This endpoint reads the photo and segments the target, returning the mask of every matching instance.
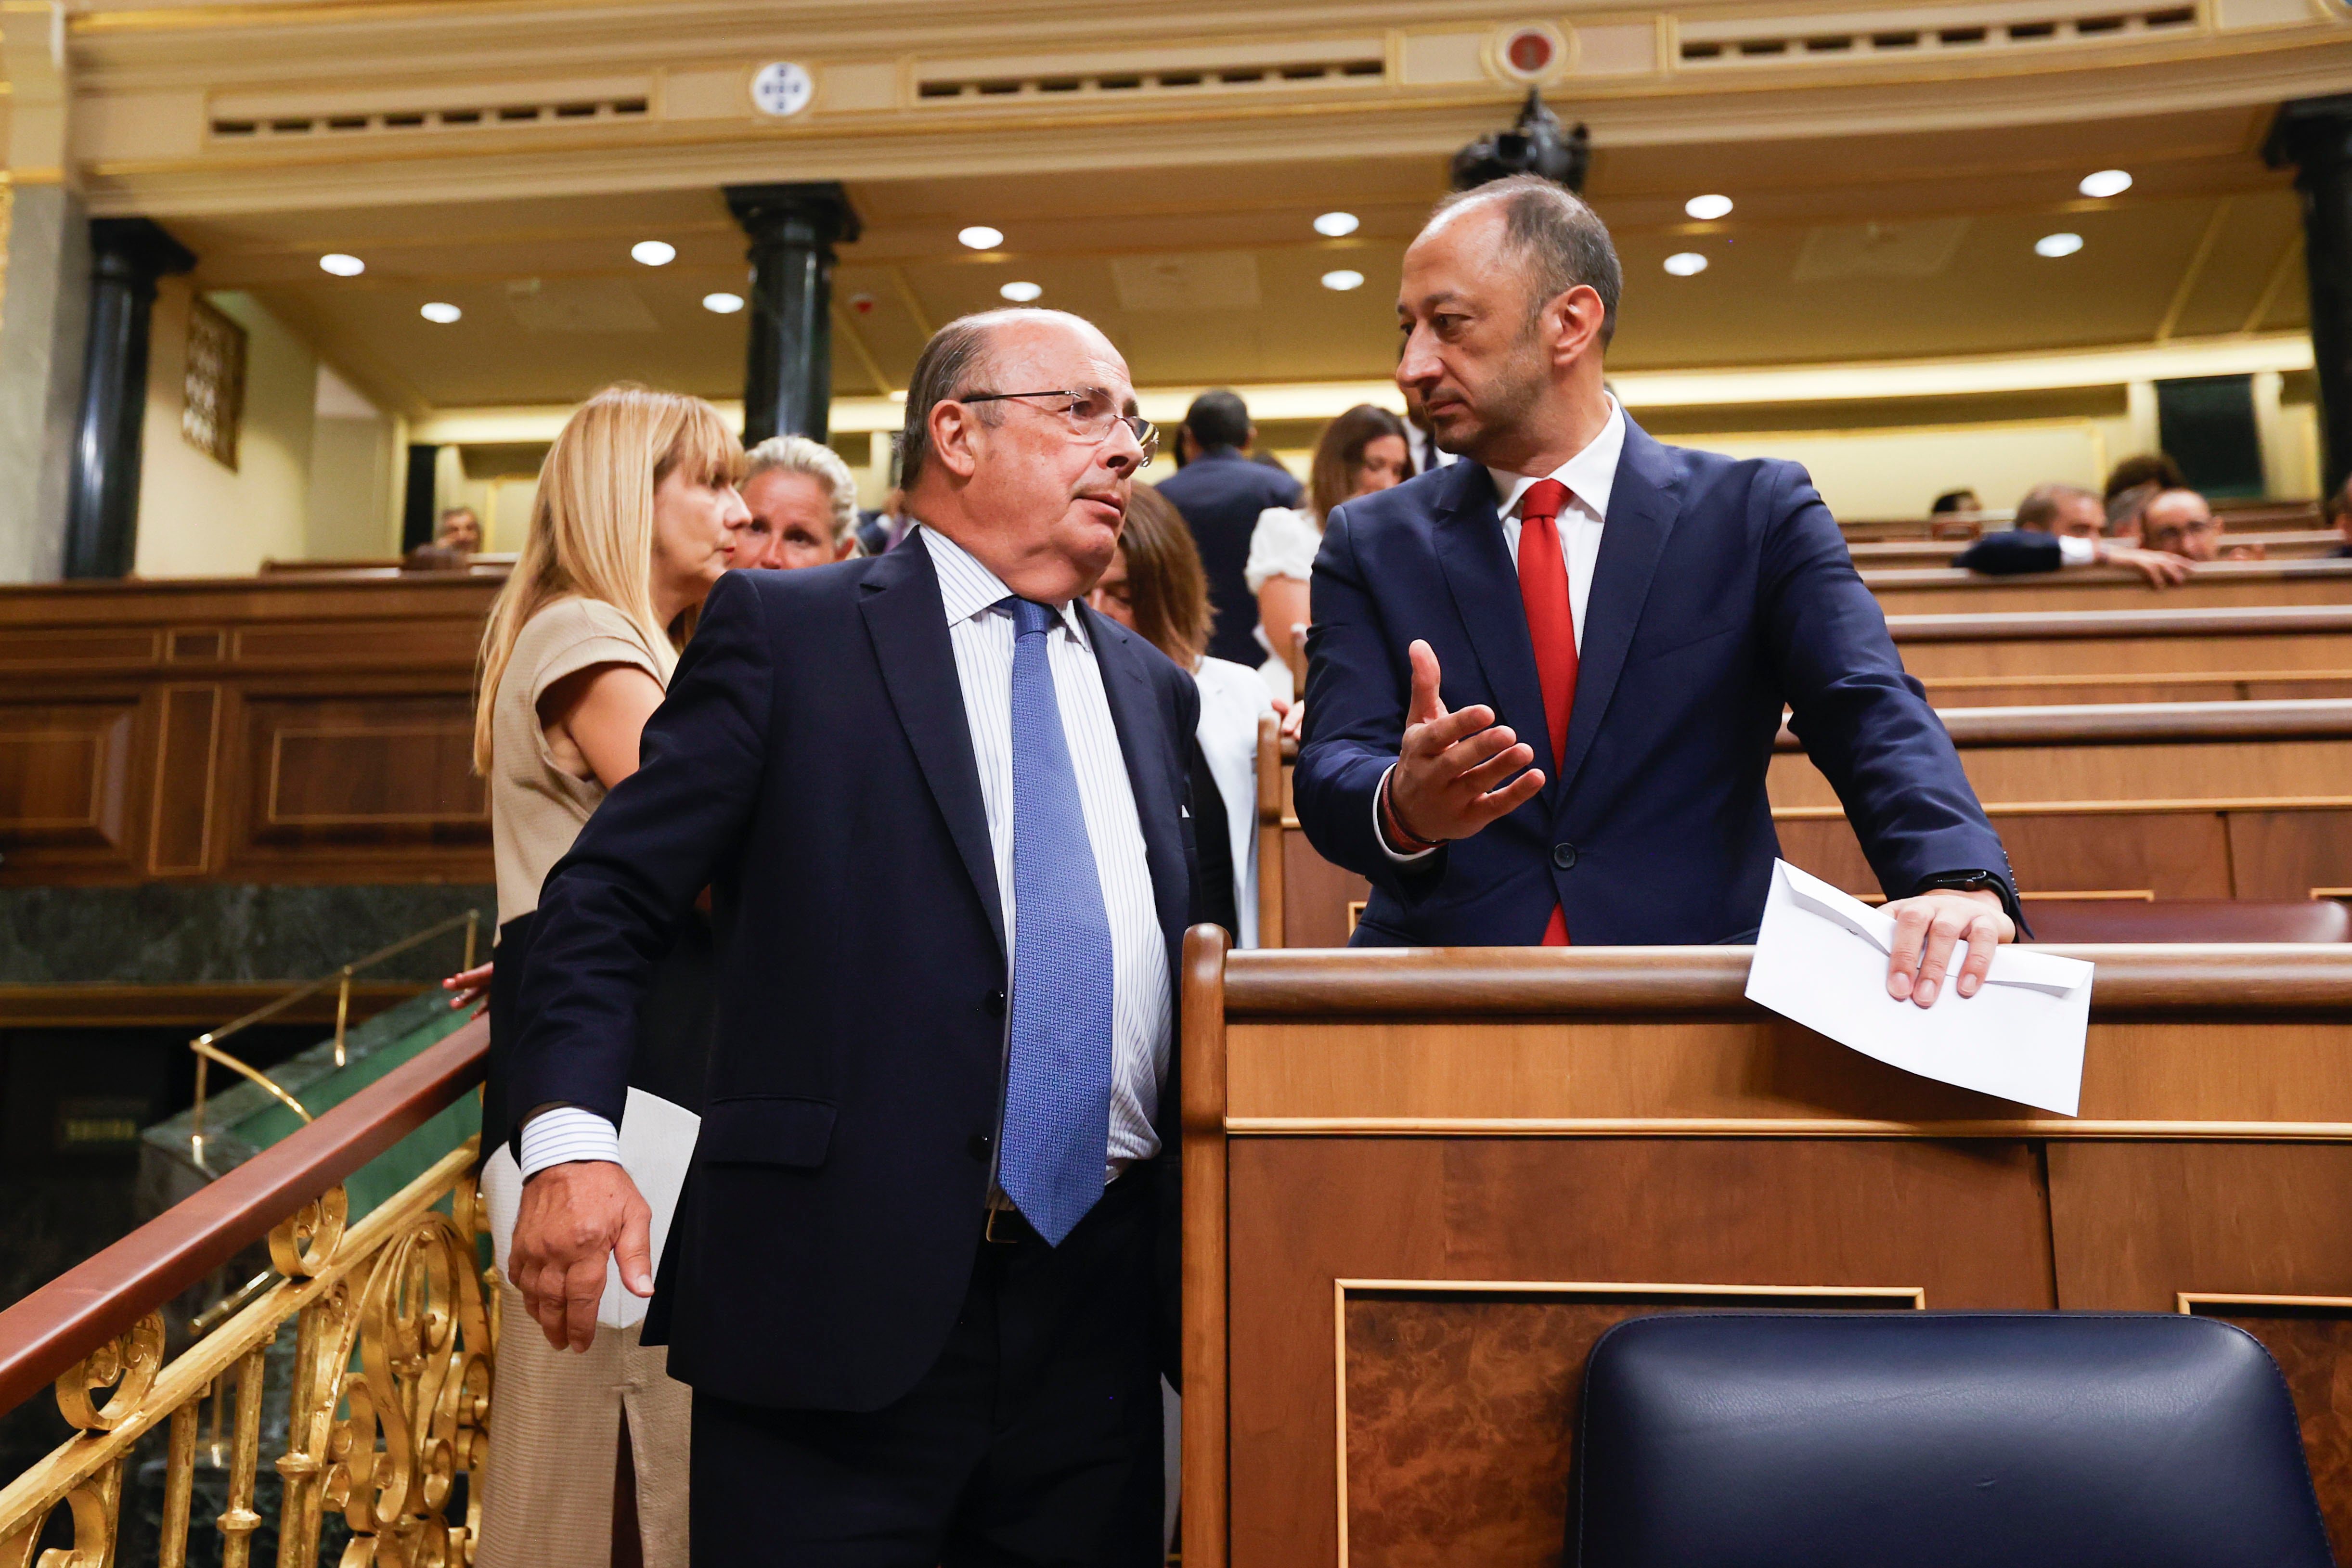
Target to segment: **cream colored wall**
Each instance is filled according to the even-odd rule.
[[[1938,494],[1963,487],[1974,489],[1988,509],[2008,510],[2036,484],[2057,481],[2099,487],[2110,465],[2129,452],[2127,421],[2121,417],[2036,421],[1910,429],[1676,434],[1673,444],[1743,457],[1775,457],[1803,464],[1834,515],[1853,519],[1922,517]]]
[[[189,444],[181,434],[187,324],[193,290],[184,277],[162,281],[153,315],[134,571],[144,577],[247,575],[268,559],[298,559],[304,556],[319,361],[304,341],[247,296],[229,292],[209,297],[248,332],[246,396],[236,470],[233,471]]]
[[[317,371],[312,451],[307,497],[306,557],[316,559],[381,559],[398,555],[400,532],[398,497],[403,465],[398,422],[375,408],[329,366],[321,363]]]

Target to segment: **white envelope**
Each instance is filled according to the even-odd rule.
[[[657,1272],[698,1132],[699,1116],[662,1097],[634,1087],[629,1089],[620,1134],[622,1164],[649,1207],[651,1266]],[[521,1182],[510,1146],[502,1143],[485,1161],[481,1188],[499,1273],[508,1279],[510,1243],[519,1211]],[[617,1265],[609,1259],[597,1322],[604,1327],[626,1327],[643,1321],[650,1298],[640,1298],[622,1286]]]
[[[1987,981],[1973,997],[1963,998],[1948,980],[1927,1009],[1888,996],[1885,984],[1894,919],[1784,862],[1777,862],[1745,992],[1750,999],[1866,1055],[1916,1074],[2070,1116],[2077,1114],[2094,965],[2007,944],[1995,954]],[[1958,976],[1966,944],[1956,949],[1949,974]]]

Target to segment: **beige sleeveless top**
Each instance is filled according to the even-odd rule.
[[[571,597],[546,605],[533,615],[520,633],[493,702],[490,799],[499,923],[535,910],[542,882],[606,793],[593,776],[576,777],[555,764],[538,715],[538,703],[550,686],[569,674],[599,664],[628,664],[644,670],[666,689],[677,655],[664,640],[651,646],[624,612],[602,601]]]

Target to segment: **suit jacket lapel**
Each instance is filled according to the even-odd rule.
[[[1540,685],[1516,571],[1504,540],[1491,479],[1478,464],[1465,460],[1444,471],[1449,489],[1435,523],[1435,548],[1462,621],[1479,662],[1499,718],[1536,751],[1548,778],[1555,778]]]
[[[1570,787],[1591,748],[1617,685],[1654,573],[1676,517],[1675,477],[1667,451],[1629,419],[1588,599],[1580,648],[1579,678],[1561,778]]]
[[[1180,939],[1190,909],[1191,882],[1178,824],[1181,803],[1171,792],[1171,778],[1183,774],[1188,758],[1168,755],[1171,740],[1159,718],[1158,703],[1139,638],[1080,601],[1079,614],[1094,650],[1140,821],[1160,922],[1171,939]]]
[[[1009,953],[984,803],[936,570],[928,549],[919,545],[889,552],[876,562],[865,580],[861,609],[891,701],[1003,951]]]

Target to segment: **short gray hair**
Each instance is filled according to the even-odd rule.
[[[2016,509],[2014,521],[2017,528],[2046,531],[2056,519],[2063,506],[2074,499],[2087,501],[2104,510],[2104,505],[2097,492],[2080,486],[2063,483],[2047,483],[2036,486],[2021,500]]]
[[[1445,196],[1432,209],[1431,224],[1466,204],[1491,200],[1504,204],[1504,248],[1526,263],[1531,286],[1530,326],[1547,304],[1576,287],[1590,287],[1599,295],[1605,310],[1599,339],[1604,350],[1613,337],[1622,281],[1622,265],[1605,225],[1581,198],[1555,183],[1531,173],[1511,176]]]
[[[950,402],[977,391],[996,329],[1017,320],[1057,317],[1092,326],[1075,313],[1023,306],[975,313],[953,319],[935,331],[919,356],[911,373],[898,446],[901,490],[912,491],[930,454],[929,413],[941,402]],[[991,426],[1002,421],[1001,404],[991,402],[975,405],[975,415]]]
[[[853,533],[858,520],[855,478],[844,459],[825,444],[801,435],[773,435],[751,448],[746,455],[745,485],[767,471],[805,474],[823,486],[832,504],[834,541],[837,545]]]

